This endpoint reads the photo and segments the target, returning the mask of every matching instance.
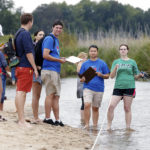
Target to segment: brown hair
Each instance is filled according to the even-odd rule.
[[[89,48],[89,52],[91,48],[96,48],[98,52],[98,48],[97,45],[91,45]]]
[[[60,20],[55,20],[52,27],[56,27],[54,26],[58,25],[62,26],[62,29],[64,27],[63,22]]]
[[[33,21],[33,17],[32,14],[28,13],[24,13],[23,15],[22,13],[20,20],[22,25],[24,25],[29,24],[27,23],[31,21],[32,22]]]
[[[126,50],[129,50],[129,46],[126,44],[121,44],[119,47],[119,51],[120,49],[120,47],[124,46],[128,49]]]

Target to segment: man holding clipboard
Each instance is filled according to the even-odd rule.
[[[83,63],[81,68],[80,72],[81,82],[84,82],[84,87],[83,93],[85,109],[84,110],[85,128],[89,128],[89,122],[91,114],[91,105],[92,107],[92,113],[93,123],[93,127],[97,127],[99,115],[99,108],[101,105],[103,95],[104,91],[104,79],[108,79],[109,78],[109,74],[110,72],[108,67],[106,63],[102,60],[98,58],[98,47],[95,45],[91,45],[89,48],[89,53],[90,59]],[[89,71],[89,76],[88,74]]]

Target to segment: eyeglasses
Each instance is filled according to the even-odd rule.
[[[126,49],[119,49],[122,50],[128,50]]]

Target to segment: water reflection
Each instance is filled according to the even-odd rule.
[[[134,131],[128,131],[125,129],[118,129],[114,130],[110,131],[112,132],[104,131],[103,132],[100,136],[97,143],[98,143],[95,148],[94,150],[101,150],[99,149],[104,150],[128,150],[132,148],[133,150],[137,145],[136,139],[135,141],[133,136],[132,136],[136,131],[132,132]]]

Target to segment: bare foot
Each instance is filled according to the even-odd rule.
[[[89,129],[89,125],[86,125],[82,128],[88,130]]]
[[[111,126],[110,128],[108,125],[107,130],[108,132],[112,132]]]
[[[25,122],[20,122],[19,120],[18,124],[20,127],[25,128],[31,128],[32,127],[29,123]]]
[[[125,131],[134,132],[135,130],[129,127],[125,129],[127,130]]]
[[[33,124],[37,124],[42,123],[42,121],[39,117],[38,119],[34,119],[30,122]]]
[[[93,125],[93,130],[98,130],[98,126],[97,125]]]

